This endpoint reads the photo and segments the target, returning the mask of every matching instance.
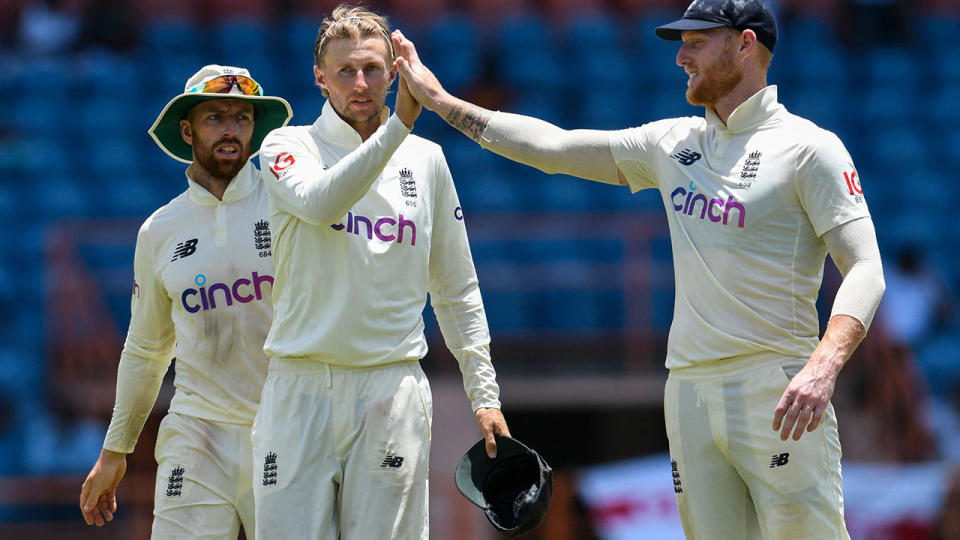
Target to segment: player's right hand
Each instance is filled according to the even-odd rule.
[[[83,484],[80,497],[80,508],[86,523],[90,525],[103,526],[106,522],[111,521],[117,509],[116,490],[126,471],[126,454],[118,453],[103,449],[100,457],[93,467]]]

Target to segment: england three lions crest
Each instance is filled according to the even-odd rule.
[[[255,249],[259,252],[260,257],[269,257],[273,255],[271,249],[272,243],[271,234],[268,220],[260,220],[254,224],[254,233],[253,237]]]
[[[401,193],[405,200],[407,206],[416,206],[417,191],[416,184],[412,171],[408,168],[404,168],[399,171],[399,180]]]

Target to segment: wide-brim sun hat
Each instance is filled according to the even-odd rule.
[[[205,66],[188,79],[183,92],[168,102],[148,132],[161,149],[176,160],[186,163],[193,163],[192,146],[181,138],[180,120],[184,118],[192,107],[203,101],[226,99],[245,101],[252,103],[255,110],[254,116],[255,120],[251,143],[251,159],[258,153],[263,140],[271,130],[287,125],[292,116],[292,109],[287,101],[278,97],[263,95],[263,90],[246,69],[237,67],[212,64]]]

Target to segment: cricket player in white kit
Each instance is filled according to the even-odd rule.
[[[288,127],[271,132],[262,146],[261,168],[270,196],[276,270],[274,289],[275,318],[264,348],[272,359],[253,431],[257,530],[259,538],[345,540],[428,539],[428,469],[433,399],[419,361],[427,351],[422,315],[428,291],[446,344],[458,361],[464,386],[489,454],[495,452],[495,434],[509,435],[500,407],[498,387],[490,357],[488,329],[461,209],[451,176],[439,146],[408,133],[421,109],[400,83],[393,116],[383,105],[395,75],[392,45],[385,18],[361,8],[340,6],[322,23],[314,47],[316,80],[328,100],[314,125]]]
[[[117,507],[116,489],[126,470],[126,455],[131,453],[153,407],[171,358],[176,357],[175,393],[159,430],[155,453],[158,464],[152,538],[177,540],[188,538],[236,540],[242,523],[248,538],[254,538],[254,520],[250,432],[269,362],[262,349],[272,318],[273,262],[268,197],[258,170],[250,160],[269,131],[287,124],[292,112],[285,100],[265,95],[246,69],[208,64],[189,79],[183,92],[168,103],[149,132],[157,143],[170,157],[191,165],[186,170],[187,190],[148,217],[139,231],[135,250],[131,321],[119,365],[115,408],[101,455],[83,485],[80,503],[87,524],[110,522]]]
[[[563,173],[632,189],[659,189],[669,219],[676,280],[676,299],[666,361],[670,372],[665,391],[665,414],[675,491],[687,538],[725,539],[762,538],[787,540],[848,538],[843,515],[838,427],[830,401],[839,371],[865,335],[884,290],[879,250],[858,175],[849,155],[836,136],[789,112],[777,100],[777,89],[765,82],[778,32],[773,14],[761,0],[696,0],[678,22],[657,29],[663,39],[683,40],[676,61],[689,74],[687,100],[706,108],[704,117],[666,119],[623,131],[564,130],[538,119],[484,110],[447,94],[417,56],[413,44],[395,31],[399,72],[418,101],[488,149],[551,173]],[[815,304],[828,251],[844,276],[821,340]]]

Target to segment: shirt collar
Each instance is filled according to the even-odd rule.
[[[753,129],[769,120],[773,116],[785,108],[778,102],[777,85],[770,85],[762,89],[742,103],[731,112],[725,125],[716,114],[712,108],[707,108],[705,116],[708,124],[719,130],[737,133]]]
[[[203,206],[214,206],[220,203],[230,203],[241,199],[247,195],[255,188],[259,175],[257,170],[250,159],[246,163],[228,185],[223,195],[222,201],[217,199],[213,194],[192,179],[187,175],[189,195],[192,201]]]
[[[355,129],[342,119],[327,99],[323,106],[321,114],[310,129],[319,133],[323,138],[336,145],[351,150],[359,146],[363,141]],[[383,125],[388,119],[391,111],[384,106],[380,113],[380,124]]]

